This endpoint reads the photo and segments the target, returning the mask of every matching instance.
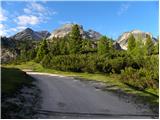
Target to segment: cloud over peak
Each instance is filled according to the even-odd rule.
[[[47,22],[53,15],[57,14],[57,11],[53,10],[54,9],[49,8],[43,4],[45,2],[38,1],[40,2],[34,1],[25,1],[23,4],[25,5],[20,9],[23,11],[16,11],[16,8],[11,15],[11,11],[8,11],[1,7],[0,8],[0,31],[1,29],[0,35],[7,36],[14,33],[14,32],[18,32],[28,27],[33,27],[33,26],[37,27],[41,24]],[[7,3],[8,7],[11,5],[11,8],[13,4],[8,4]],[[11,24],[9,27],[8,23]],[[9,1],[8,3],[10,3]]]
[[[17,24],[22,26],[31,25],[35,25],[39,23],[40,21],[38,17],[37,16],[29,15],[30,16],[24,15],[20,15],[22,16],[18,16],[16,22]]]

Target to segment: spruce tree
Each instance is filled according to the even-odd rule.
[[[109,41],[109,46],[110,52],[113,52],[114,50],[113,44],[113,40],[111,38]]]
[[[102,36],[98,42],[98,54],[102,55],[107,53],[108,51],[109,53],[109,42],[107,37],[106,36]]]
[[[67,48],[67,42],[63,37],[61,40],[60,38],[59,44],[60,50],[60,54],[65,55],[68,53]]]
[[[154,47],[154,52],[152,53],[156,54],[159,54],[159,39]]]
[[[130,34],[129,38],[128,39],[128,51],[130,52],[135,48],[136,44],[135,38],[134,38],[133,34]]]
[[[154,44],[150,36],[148,34],[147,36],[145,46],[147,54],[147,55],[151,55],[153,53],[154,49]]]
[[[74,26],[73,24],[72,30],[70,34],[70,54],[73,54],[80,53],[82,48],[82,37],[80,33],[79,27],[76,23]]]
[[[43,58],[44,56],[48,54],[49,50],[48,49],[47,41],[44,39],[40,45],[38,49],[37,55],[36,58],[36,62],[40,62]]]
[[[139,57],[144,57],[146,53],[145,47],[143,41],[142,42],[142,38],[140,35],[140,38],[139,36],[137,40],[136,40],[134,49],[131,51],[131,55],[134,57],[141,58]]]

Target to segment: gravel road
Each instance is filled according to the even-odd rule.
[[[134,104],[125,102],[122,98],[121,100],[118,96],[112,94],[112,93],[95,89],[94,87],[84,83],[71,77],[66,77],[58,75],[52,74],[33,72],[27,72],[27,73],[38,80],[38,85],[41,91],[42,102],[41,105],[41,110],[39,110],[39,113],[44,114],[38,117],[41,118],[150,118],[150,116],[148,116],[150,112],[148,110],[144,109],[137,108]]]

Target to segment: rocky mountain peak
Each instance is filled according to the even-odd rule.
[[[142,33],[142,31],[137,29],[135,29],[130,32],[134,33]]]
[[[47,31],[40,31],[40,32],[32,30],[31,28],[26,28],[26,29],[20,32],[19,32],[16,34],[10,37],[11,39],[23,41],[24,40],[41,40],[50,36],[50,33]]]
[[[148,32],[144,32],[140,30],[134,29],[136,30],[128,31],[130,32],[125,32],[117,39],[117,43],[121,46],[122,49],[127,50],[128,44],[128,39],[131,34],[133,34],[133,35],[137,41],[139,38],[142,38],[142,42],[145,43],[147,35],[149,35],[152,39],[154,43],[156,43],[156,39],[152,36],[152,34]]]
[[[29,32],[33,32],[34,31],[30,28],[27,28],[23,31]]]
[[[73,25],[76,25],[72,23],[68,23],[70,24],[65,24],[52,32],[48,39],[51,39],[55,37],[64,37],[69,34],[72,30]],[[79,27],[80,33],[82,36],[82,38],[87,39],[95,39],[93,40],[99,39],[102,35],[99,33],[93,30],[84,31],[86,30],[84,30],[82,25],[78,25]]]
[[[39,31],[38,33],[44,38],[46,38],[50,36],[52,34],[50,32],[46,31]]]

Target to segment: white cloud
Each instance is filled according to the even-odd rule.
[[[59,13],[55,11],[52,11],[51,14],[54,15]]]
[[[28,8],[24,8],[24,13],[28,14],[32,13],[32,10]]]
[[[10,28],[9,31],[12,32],[17,32],[18,31],[17,28]]]
[[[35,2],[30,2],[25,6],[27,7],[23,9],[24,13],[26,14],[39,15],[43,15],[48,16],[57,14],[57,11],[52,10],[47,7],[46,7],[43,5],[39,3]]]
[[[23,11],[22,12],[16,11],[12,11],[12,14],[9,14],[8,11],[5,10],[0,7],[0,22],[1,24],[1,20],[3,22],[6,24],[4,25],[0,24],[0,30],[0,35],[4,35],[7,36],[12,35],[17,32],[21,31],[28,27],[36,26],[38,27],[40,23],[44,23],[48,21],[53,15],[57,14],[57,12],[51,8],[46,7],[44,2],[27,2],[26,0],[26,6],[23,8],[22,9]],[[8,21],[10,23],[8,24],[7,24],[4,22]],[[10,26],[9,26],[12,22],[13,24]]]
[[[45,12],[47,10],[40,4],[35,2],[31,2],[31,7],[37,11],[40,12]]]
[[[18,16],[16,22],[18,25],[22,26],[31,25],[35,25],[39,23],[40,21],[38,17],[37,16],[29,15],[31,16],[23,15],[22,16]]]
[[[4,24],[0,23],[0,36],[6,36],[7,34],[6,26]]]
[[[36,22],[38,23],[43,23],[47,22],[50,18],[50,16],[57,14],[57,12],[48,8],[49,7],[46,7],[42,4],[35,2],[28,2],[28,3],[24,9],[23,9],[25,17],[26,16],[31,16],[31,15],[36,17],[39,19],[33,19],[38,21]],[[32,25],[36,25],[34,24],[29,24]]]
[[[37,13],[41,12],[45,12],[46,10],[46,8],[42,5],[38,3],[34,2],[29,2],[26,7],[27,8],[22,9],[24,10],[24,13],[29,14]]]
[[[120,16],[123,14],[129,9],[130,5],[131,4],[125,3],[127,4],[122,4],[118,12],[116,13]]]
[[[0,25],[0,36],[5,36],[10,37],[8,36],[13,35],[13,33],[21,31],[27,28],[28,27],[22,26],[18,26],[13,28],[9,28],[7,25],[1,24]]]
[[[0,30],[4,29],[4,25],[2,24],[0,24]]]
[[[4,31],[0,31],[0,36],[6,36],[6,33]]]
[[[3,10],[1,6],[0,11],[0,21],[6,21],[7,19],[7,15],[6,17],[7,12],[4,8]]]
[[[0,14],[0,21],[6,21],[7,17],[5,17],[1,12]]]

